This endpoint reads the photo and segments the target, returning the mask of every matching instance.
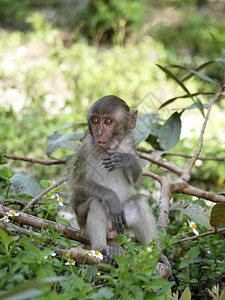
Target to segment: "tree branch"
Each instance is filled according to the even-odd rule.
[[[181,243],[192,240],[199,239],[199,238],[214,234],[221,233],[225,231],[225,228],[221,229],[216,231],[218,232],[215,233],[215,231],[212,231],[204,233],[189,237],[182,239],[181,239],[178,241],[173,242],[172,244],[176,244]]]
[[[161,197],[159,201],[159,212],[158,223],[158,227],[162,228],[165,232],[167,232],[169,220],[169,204],[171,197],[171,192],[174,186],[175,185],[171,182],[167,180],[163,180],[161,183]]]
[[[151,172],[144,170],[142,172],[142,176],[145,176],[150,177],[156,180],[160,183],[161,183],[163,179],[158,175],[152,172]]]
[[[187,155],[179,153],[166,152],[161,154],[163,155],[161,156],[173,156],[185,158],[190,159],[193,157],[191,155]],[[198,160],[207,161],[211,161],[209,160],[216,161],[225,161],[225,156],[223,157],[203,157],[200,156],[199,155]],[[150,149],[146,149],[141,147],[137,147],[137,150],[144,153],[149,154],[155,153],[157,151]]]
[[[220,91],[211,101],[209,105],[205,119],[201,130],[200,135],[198,146],[187,167],[184,175],[188,175],[190,178],[190,174],[192,169],[195,164],[196,160],[197,160],[202,148],[203,142],[203,137],[206,127],[207,124],[209,119],[209,115],[210,115],[213,104],[216,102],[223,96],[222,91]]]
[[[15,211],[20,214],[19,215],[13,217],[13,221],[14,221],[27,225],[40,229],[47,229],[50,224],[53,227],[55,231],[60,232],[61,232],[64,237],[81,242],[82,243],[88,244],[89,242],[83,237],[82,236],[80,231],[73,228],[72,227],[57,223],[53,221],[47,220],[28,214],[24,213],[25,212]],[[5,216],[6,212],[9,212],[11,209],[5,206],[0,205],[0,215],[1,217]]]
[[[183,170],[180,168],[162,159],[160,159],[152,155],[144,153],[138,152],[139,157],[143,158],[152,162],[156,164],[173,172],[180,176],[184,175],[183,174]]]
[[[44,165],[62,164],[64,164],[66,163],[66,159],[57,159],[47,160],[34,158],[30,158],[25,156],[19,156],[12,154],[4,154],[5,157],[9,159],[15,160],[19,160],[34,163]]]

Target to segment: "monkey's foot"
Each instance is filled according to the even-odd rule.
[[[115,254],[121,256],[123,256],[123,252],[121,247],[120,246],[116,246],[108,245],[101,249],[100,250],[103,255],[104,255],[104,259],[105,263],[112,264],[110,265],[117,266],[117,264],[114,256]]]
[[[170,264],[169,261],[166,256],[162,254],[159,259],[159,261],[156,266],[156,269],[161,277],[165,279],[169,279],[172,275],[172,269]]]

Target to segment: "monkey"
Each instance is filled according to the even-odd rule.
[[[70,203],[76,215],[78,223],[83,234],[89,239],[92,249],[101,251],[104,255],[104,259],[106,263],[115,264],[114,254],[123,256],[123,251],[121,247],[107,238],[114,238],[117,234],[123,234],[126,229],[133,231],[137,240],[144,246],[157,238],[157,227],[155,218],[147,201],[146,196],[138,194],[134,186],[140,178],[142,172],[142,168],[137,155],[133,131],[136,125],[138,112],[137,109],[130,109],[126,102],[117,96],[111,95],[107,95],[97,100],[88,110],[87,119],[89,132],[72,159],[71,170],[69,178]]]

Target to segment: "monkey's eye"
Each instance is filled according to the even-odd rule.
[[[99,122],[98,118],[96,117],[91,120],[93,124],[98,124]]]
[[[111,125],[113,121],[110,119],[106,119],[105,122],[106,125]]]

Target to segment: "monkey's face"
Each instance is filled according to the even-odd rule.
[[[89,119],[89,123],[94,142],[97,147],[107,150],[108,149],[112,149],[116,148],[119,144],[121,139],[121,130],[118,121],[114,115],[107,115],[109,114],[103,115],[93,114]]]

